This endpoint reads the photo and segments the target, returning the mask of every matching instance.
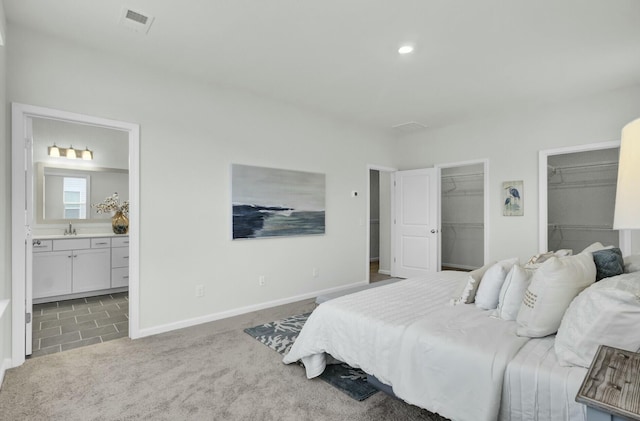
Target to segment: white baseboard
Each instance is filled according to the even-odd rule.
[[[379,269],[378,272],[380,274],[391,276],[391,272],[392,271],[388,270]]]
[[[238,308],[234,309],[183,320],[153,327],[140,329],[138,338],[149,336],[210,322],[269,308],[317,297],[317,296],[336,292],[367,284],[366,280],[345,285],[331,288],[267,302]]]
[[[12,367],[12,364],[11,359],[7,358],[5,360],[0,363],[0,390],[2,387],[5,371]]]

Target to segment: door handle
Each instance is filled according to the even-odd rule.
[[[438,230],[436,229],[431,229],[430,233],[431,232],[433,234],[438,233]]]

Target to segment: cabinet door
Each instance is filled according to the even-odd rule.
[[[112,261],[111,263],[113,268],[124,267],[129,267],[129,247],[113,247],[112,250]]]
[[[113,268],[112,271],[111,287],[114,288],[120,287],[124,287],[128,286],[129,276],[129,267],[124,267],[122,268]]]
[[[32,276],[33,298],[40,298],[68,294],[72,292],[72,251],[55,252],[33,253],[33,271]]]
[[[74,293],[106,289],[110,288],[110,276],[111,272],[110,261],[110,249],[90,249],[86,250],[73,250],[73,286],[72,290]]]

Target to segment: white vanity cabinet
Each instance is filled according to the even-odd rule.
[[[67,251],[59,252],[38,252],[34,247],[33,264],[33,272],[32,276],[33,284],[33,299],[68,294],[72,293],[72,260],[71,253]]]
[[[116,238],[112,238],[111,251],[111,285],[113,288],[120,287],[127,287],[129,282],[129,237],[118,237]]]
[[[112,283],[112,240],[118,240],[115,245],[120,245],[125,238],[96,237],[94,238],[71,238],[46,240],[38,239],[33,240],[33,271],[32,275],[33,297],[34,301],[43,302],[87,296],[95,292],[102,294],[108,293],[110,289],[129,285],[121,282]]]

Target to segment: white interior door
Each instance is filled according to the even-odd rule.
[[[25,302],[26,308],[25,345],[25,355],[32,355],[32,334],[33,312],[33,290],[32,286],[33,264],[33,248],[31,230],[31,226],[33,222],[33,149],[32,119],[28,118],[26,122],[25,157],[25,227],[25,260],[26,264],[25,271]]]
[[[394,255],[392,263],[392,276],[405,278],[425,275],[425,274],[438,271],[438,226],[437,217],[438,203],[437,170],[432,168],[419,170],[399,171],[394,174],[395,211],[394,216]]]

